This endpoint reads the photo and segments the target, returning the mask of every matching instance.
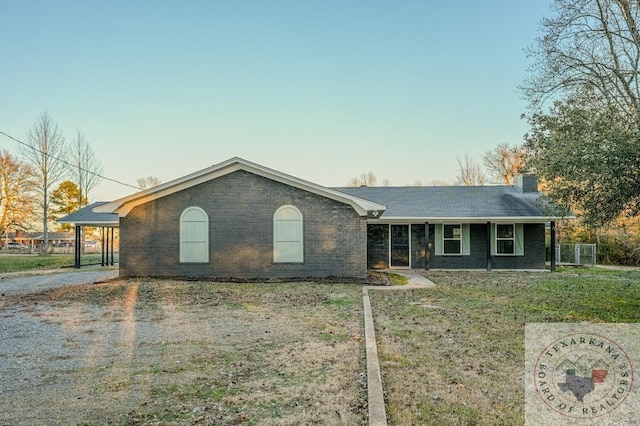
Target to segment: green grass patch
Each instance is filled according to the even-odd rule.
[[[524,395],[522,369],[524,362],[524,325],[531,322],[640,322],[640,272],[605,271],[598,269],[568,269],[552,273],[430,272],[427,277],[438,285],[429,289],[397,292],[370,291],[390,424],[404,425],[421,424],[524,424]]]
[[[55,269],[65,267],[72,267],[74,264],[74,255],[44,255],[16,254],[14,255],[0,255],[0,273],[45,269]],[[101,263],[101,254],[82,255],[82,264],[84,265]]]
[[[402,275],[394,273],[389,273],[388,275],[390,283],[393,286],[407,285],[409,281],[408,278]]]
[[[352,306],[357,299],[354,298],[343,293],[331,293],[327,295],[325,300],[325,304],[344,308],[348,308]]]

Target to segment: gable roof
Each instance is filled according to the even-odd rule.
[[[157,186],[93,208],[94,213],[112,213],[122,217],[126,216],[134,207],[231,173],[242,170],[312,193],[347,204],[352,206],[360,216],[366,216],[372,212],[378,215],[386,209],[385,205],[350,194],[318,185],[237,157],[228,160],[185,176]]]
[[[119,226],[119,219],[117,214],[107,213],[97,213],[92,210],[95,208],[106,204],[109,202],[100,201],[102,202],[95,202],[75,212],[61,218],[56,221],[59,223],[70,223],[78,225],[93,226]]]
[[[446,220],[486,221],[547,222],[558,218],[546,210],[550,203],[540,193],[534,192],[525,193],[513,186],[436,186],[434,187],[351,187],[333,188],[342,192],[387,205],[386,211],[380,216],[380,220],[415,220],[440,222]]]

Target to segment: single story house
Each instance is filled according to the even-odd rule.
[[[141,276],[239,278],[365,277],[369,268],[545,269],[545,225],[558,219],[547,212],[534,176],[525,176],[518,186],[438,187],[371,187],[327,188],[237,157],[175,180],[93,208],[95,214],[118,214],[120,231],[120,276]]]

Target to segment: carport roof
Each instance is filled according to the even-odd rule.
[[[75,212],[61,218],[56,221],[59,223],[69,223],[77,225],[103,227],[119,227],[119,219],[118,214],[112,213],[97,213],[92,210],[109,202],[99,201],[99,202],[95,202]]]

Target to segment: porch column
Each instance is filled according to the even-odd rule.
[[[429,242],[430,238],[429,231],[429,223],[425,221],[425,270],[429,270],[430,266],[430,251]]]
[[[81,264],[81,227],[77,225],[75,227],[75,235],[74,258],[74,268],[80,268]]]
[[[491,243],[491,222],[487,222],[486,225],[486,247],[487,267],[487,271],[491,271],[492,269]]]
[[[551,271],[555,271],[556,269],[556,237],[555,232],[556,230],[555,221],[551,221],[550,224],[550,253],[551,259],[550,267]]]

